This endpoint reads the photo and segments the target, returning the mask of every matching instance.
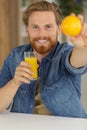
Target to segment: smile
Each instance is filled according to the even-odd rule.
[[[37,40],[38,43],[43,44],[47,42],[47,40]]]

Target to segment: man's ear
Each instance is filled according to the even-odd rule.
[[[25,30],[28,35],[29,30],[28,32],[28,27],[26,25]]]
[[[58,29],[59,34],[62,32],[61,25],[60,26],[59,24]]]

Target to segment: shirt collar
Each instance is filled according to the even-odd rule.
[[[49,52],[47,56],[42,59],[45,60],[46,59],[50,61],[55,54],[56,50],[60,43],[58,41],[56,45],[55,43],[55,45],[51,51]]]

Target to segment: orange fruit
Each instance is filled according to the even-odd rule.
[[[81,22],[77,16],[69,15],[71,16],[66,16],[63,20],[61,24],[61,27],[62,31],[65,35],[72,36],[77,36],[80,32],[82,27]]]

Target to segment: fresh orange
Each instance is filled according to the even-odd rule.
[[[63,20],[61,24],[62,31],[65,35],[72,36],[77,36],[80,32],[82,27],[81,22],[77,16],[71,15],[70,16],[66,16]]]

